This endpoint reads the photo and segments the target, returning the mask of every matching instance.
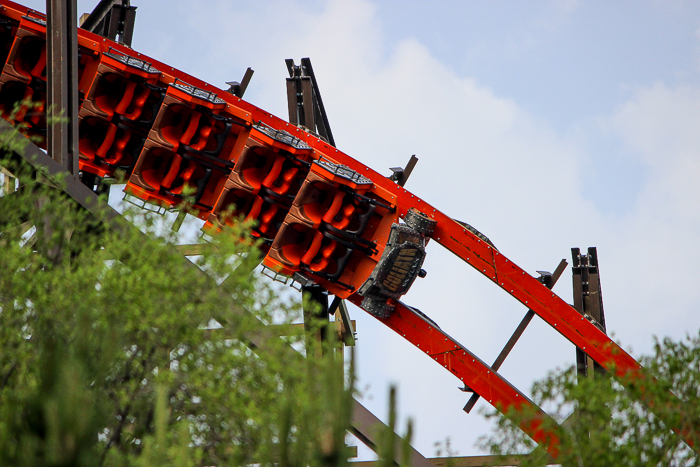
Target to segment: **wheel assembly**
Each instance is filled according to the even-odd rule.
[[[495,249],[497,249],[490,239],[483,234],[472,226],[460,220],[454,219],[454,221],[461,225],[467,230],[473,234],[478,238],[486,243]]]
[[[361,306],[364,310],[376,317],[379,318],[385,319],[390,317],[394,310],[394,306],[391,305],[386,302],[386,298],[381,298],[377,297],[367,296],[362,300]]]
[[[424,235],[428,236],[432,235],[437,224],[436,220],[432,219],[425,214],[412,207],[408,209],[404,221],[407,225],[416,231]]]

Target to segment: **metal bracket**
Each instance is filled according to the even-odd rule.
[[[602,331],[606,332],[605,318],[603,306],[598,266],[597,249],[589,246],[587,255],[581,253],[580,248],[572,248],[572,254],[573,264],[572,268],[573,288],[574,308]],[[582,377],[591,376],[595,373],[605,373],[604,368],[587,355],[582,349],[576,348],[577,373]]]
[[[226,91],[238,97],[243,97],[249,83],[255,71],[248,67],[245,73],[243,78],[240,83],[235,81],[225,83],[231,87]]]
[[[405,168],[397,167],[393,167],[389,169],[394,173],[390,176],[390,180],[395,181],[398,185],[403,187],[408,179],[414,168],[418,160],[418,158],[413,154],[407,163]]]

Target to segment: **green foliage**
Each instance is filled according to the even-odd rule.
[[[348,458],[344,441],[349,422],[353,381],[346,381],[343,358],[329,346],[320,358],[304,359],[290,347],[296,338],[281,339],[262,323],[288,323],[298,318],[299,304],[281,300],[267,284],[248,272],[260,261],[255,246],[238,241],[246,232],[240,225],[220,233],[193,264],[167,247],[177,239],[154,219],[139,212],[128,214],[145,234],[127,223],[111,222],[87,214],[31,170],[6,160],[0,163],[22,177],[20,190],[0,199],[0,465],[29,466],[162,466],[273,464],[288,466],[343,466]]]
[[[700,463],[697,450],[700,445],[700,335],[677,342],[667,339],[655,342],[654,355],[640,359],[644,367],[641,372],[613,379],[607,374],[598,375],[594,378],[577,376],[574,368],[552,374],[533,386],[533,398],[535,403],[546,408],[556,422],[545,422],[544,429],[556,435],[560,454],[556,462],[561,465],[584,466],[696,466]],[[534,420],[535,412],[510,413],[509,419],[494,412],[487,415],[498,420],[498,428],[495,434],[482,440],[482,446],[497,454],[527,453],[535,449],[535,443],[516,427]],[[540,448],[521,465],[544,465],[550,463]]]
[[[396,436],[396,424],[397,412],[396,407],[397,391],[395,386],[391,386],[389,397],[389,422],[383,431],[380,440],[380,444],[378,452],[380,459],[380,467],[393,467],[397,465],[400,467],[409,467],[411,464],[411,442],[413,427],[412,419],[408,419],[405,436],[401,437]],[[401,454],[397,456],[396,450]],[[399,459],[398,463],[394,460]]]

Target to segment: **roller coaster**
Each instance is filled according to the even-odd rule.
[[[205,221],[205,229],[218,230],[240,217],[254,224],[251,234],[261,244],[268,273],[307,285],[318,285],[337,298],[354,303],[422,351],[480,397],[504,413],[535,404],[496,372],[500,363],[490,366],[457,342],[423,313],[399,300],[423,273],[422,266],[430,244],[440,244],[542,319],[603,368],[622,374],[639,369],[640,365],[605,334],[604,324],[578,306],[574,308],[550,290],[560,271],[536,279],[502,254],[486,237],[406,190],[397,180],[388,178],[336,148],[333,142],[300,125],[287,122],[243,100],[237,93],[223,91],[190,75],[85,29],[78,29],[79,165],[83,182],[92,186],[102,179],[120,177],[126,180],[126,196],[158,209],[169,209],[188,203],[188,213]],[[47,51],[45,15],[9,1],[0,0],[0,110],[7,119],[14,107],[30,100],[36,103],[15,112],[11,123],[24,125],[27,136],[46,136]],[[557,455],[556,441],[538,424],[521,427],[553,456]],[[595,268],[594,254],[578,256],[591,263],[573,265],[584,271]]]

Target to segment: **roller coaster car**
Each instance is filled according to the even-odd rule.
[[[260,247],[266,254],[277,234],[312,164],[312,149],[301,141],[285,131],[272,129],[256,122],[240,141],[240,150],[233,149],[233,153],[240,153],[208,218],[204,229],[217,229],[240,218],[253,223],[252,236],[261,241]]]
[[[393,306],[389,299],[397,299],[408,291],[416,277],[425,277],[425,271],[421,269],[425,256],[425,247],[428,240],[427,235],[431,235],[437,222],[411,207],[405,218],[406,224],[393,224],[386,247],[378,263],[369,277],[357,292],[363,297],[362,307],[370,313],[380,318],[388,318],[393,311]]]
[[[45,108],[46,102],[46,23],[42,18],[28,15],[22,17],[16,27],[11,21],[3,19],[3,39],[0,47],[5,58],[0,81],[0,112],[6,120],[13,124],[23,123],[26,127],[24,131],[28,136],[45,136],[46,132]],[[15,35],[14,40],[9,42],[8,32]],[[14,119],[9,121],[15,109]],[[31,101],[35,105],[26,105]]]
[[[398,220],[395,208],[376,191],[376,187],[371,180],[341,164],[322,158],[311,163],[300,189],[294,198],[263,262],[265,266],[280,274],[305,279],[320,285],[341,298],[346,298],[356,291],[366,280],[375,268],[391,230],[391,225]]]
[[[103,177],[110,175],[117,169],[123,170],[125,174],[130,175],[145,144],[148,134],[144,128],[150,127],[161,104],[165,89],[156,85],[161,73],[148,62],[130,57],[110,48],[109,52],[100,54],[98,59],[93,59],[94,74],[86,77],[88,90],[79,112],[79,129],[81,170]]]
[[[206,220],[225,186],[230,172],[234,165],[232,147],[244,125],[221,113],[227,104],[215,94],[177,80],[168,87],[142,150],[135,165],[126,188],[131,193],[150,202],[170,208],[182,203],[190,190],[192,207],[189,212]]]

